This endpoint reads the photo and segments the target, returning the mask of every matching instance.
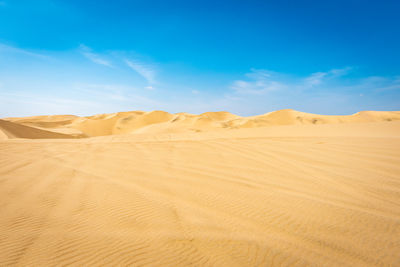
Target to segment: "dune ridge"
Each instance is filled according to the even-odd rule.
[[[228,130],[233,129],[265,127],[281,125],[329,124],[346,123],[358,123],[392,121],[400,120],[400,111],[364,111],[349,115],[338,116],[330,115],[321,115],[301,112],[289,109],[271,112],[262,115],[247,117],[243,117],[226,112],[208,112],[197,115],[186,113],[180,113],[172,114],[162,111],[156,111],[146,112],[140,111],[122,112],[107,114],[100,114],[92,116],[82,117],[71,115],[64,115],[42,116],[15,118],[5,118],[5,120],[22,125],[53,132],[75,137],[87,137],[102,136],[120,134],[147,134],[170,133],[205,132],[213,130]],[[19,136],[13,134],[8,136]]]
[[[69,135],[52,131],[48,131],[40,129],[33,127],[26,126],[21,124],[10,122],[11,121],[0,120],[0,140],[3,140],[13,138],[41,139],[58,139],[75,138],[78,136]]]

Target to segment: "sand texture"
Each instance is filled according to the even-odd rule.
[[[225,112],[197,114],[171,114],[164,112],[125,112],[88,117],[64,116],[40,116],[0,120],[0,266],[295,266],[400,266],[400,120],[400,112],[362,112],[349,116],[325,116],[285,110],[252,117],[241,117]]]

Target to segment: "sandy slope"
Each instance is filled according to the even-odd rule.
[[[0,141],[0,265],[39,266],[71,265],[84,266],[114,265],[131,266],[311,266],[400,266],[400,122],[350,123],[339,124],[303,125],[296,121],[296,125],[276,126],[219,131],[150,133],[118,135],[80,139],[11,139]],[[168,122],[176,118],[177,114],[154,113],[144,117],[140,112],[127,115],[113,114],[90,118],[72,118],[73,121],[82,120],[81,128],[96,134],[96,121],[107,121],[106,125],[129,124],[130,129],[140,129]],[[190,125],[211,124],[216,121],[238,119],[223,113],[201,118],[180,114],[182,120],[192,120]],[[289,122],[293,122],[292,112],[283,112]],[[372,114],[354,116],[359,120]]]
[[[57,139],[74,138],[74,136],[61,133],[55,133],[57,132],[43,130],[8,121],[0,120],[0,140],[3,140],[11,138],[17,138],[40,139]]]

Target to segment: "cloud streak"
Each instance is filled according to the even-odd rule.
[[[337,79],[350,73],[353,69],[352,67],[344,67],[346,68],[337,69],[333,69],[329,71],[325,72],[319,72],[313,73],[309,76],[304,79],[304,86],[312,87],[321,85],[322,84],[327,81]]]
[[[252,69],[240,79],[232,81],[228,86],[229,92],[224,94],[224,102],[229,109],[238,113],[252,115],[285,108],[292,108],[307,112],[326,114],[349,114],[357,112],[361,110],[398,110],[400,107],[398,100],[400,96],[400,76],[367,76],[361,77],[355,73],[355,68],[349,67],[338,69],[333,69],[326,71],[312,73],[304,76],[298,76],[287,73],[280,73],[267,70]]]
[[[328,85],[337,80],[341,77],[346,75],[353,69],[350,67],[346,67],[341,69],[335,69],[325,72],[316,72],[304,77],[292,77],[291,75],[267,70],[257,69],[251,69],[251,72],[245,74],[246,79],[238,80],[233,81],[230,87],[236,94],[249,95],[265,95],[272,92],[285,90],[290,88],[293,90],[303,90],[322,87]]]
[[[80,50],[81,54],[94,63],[97,64],[109,67],[113,67],[111,63],[109,61],[102,58],[97,54],[92,52],[92,50],[88,47],[82,44],[80,46]]]
[[[157,105],[158,102],[154,100],[142,95],[136,94],[133,92],[143,92],[139,89],[131,86],[129,86],[118,84],[77,84],[73,87],[79,91],[83,91],[86,93],[105,99],[134,103],[138,104]]]
[[[3,52],[9,53],[18,54],[35,58],[45,60],[45,59],[49,59],[51,58],[50,56],[35,52],[34,52],[24,49],[19,48],[1,43],[0,44],[0,53]]]
[[[46,114],[65,113],[95,114],[96,113],[140,109],[150,110],[161,109],[171,112],[184,112],[198,113],[214,110],[226,110],[241,115],[254,115],[284,108],[292,108],[307,112],[330,114],[347,114],[367,109],[384,110],[392,110],[399,109],[400,89],[400,76],[361,76],[356,73],[356,68],[348,67],[321,71],[303,75],[297,75],[262,69],[251,69],[246,73],[230,80],[226,77],[204,76],[186,76],[187,72],[174,72],[174,68],[163,68],[161,63],[155,64],[132,51],[109,51],[103,54],[95,53],[88,47],[84,45],[74,49],[60,52],[23,49],[0,43],[0,54],[5,60],[0,61],[0,97],[3,104],[0,115],[34,115],[38,112]],[[22,92],[22,96],[14,98],[6,93]],[[93,63],[103,66],[108,68],[94,67]]]
[[[285,89],[286,85],[279,81],[272,79],[275,73],[267,70],[262,70],[252,69],[252,71],[246,74],[247,80],[238,80],[234,81],[230,87],[234,92],[238,94],[249,95],[263,95],[269,92],[274,91]]]
[[[149,84],[155,84],[156,82],[156,78],[155,80],[156,74],[156,73],[152,66],[143,63],[136,60],[125,59],[125,61],[126,65],[143,77]]]

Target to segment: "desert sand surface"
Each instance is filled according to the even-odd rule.
[[[197,115],[185,113],[172,114],[160,111],[147,112],[137,111],[81,117],[69,115],[7,118],[0,121],[0,266],[294,266],[400,266],[400,112],[366,111],[347,116],[326,116],[289,110],[283,110],[252,117],[242,117],[226,112],[210,112]]]

